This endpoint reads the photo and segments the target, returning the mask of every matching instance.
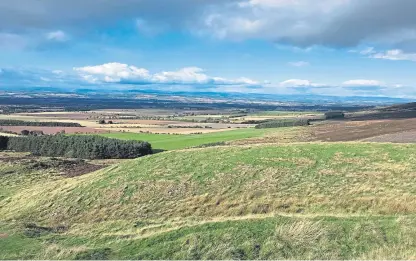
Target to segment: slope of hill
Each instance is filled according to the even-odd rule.
[[[80,177],[47,181],[29,186],[0,200],[0,251],[0,259],[22,258],[140,259],[313,259],[411,259],[416,257],[416,186],[414,182],[416,175],[416,145],[404,145],[353,143],[321,144],[317,142],[276,146],[262,145],[209,148],[167,152],[129,161]]]

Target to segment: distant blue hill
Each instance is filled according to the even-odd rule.
[[[269,101],[291,103],[289,102],[313,104],[359,104],[364,105],[393,104],[413,102],[415,101],[411,99],[384,97],[363,97],[351,96],[345,97],[304,94],[300,95],[277,94],[239,93],[211,92],[195,92],[173,91],[149,90],[127,89],[119,90],[115,89],[93,88],[79,88],[67,89],[51,87],[35,87],[0,87],[0,91],[17,93],[16,92],[28,94],[75,94],[87,96],[99,96],[113,98],[131,98],[137,95],[154,95],[159,98],[163,97],[176,96],[194,98],[203,98],[220,99],[233,100],[256,101]]]

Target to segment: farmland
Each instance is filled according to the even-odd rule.
[[[278,130],[262,130],[250,128],[237,130],[232,130],[214,133],[205,134],[183,135],[159,134],[133,133],[112,133],[100,134],[101,136],[120,139],[131,140],[144,140],[150,142],[153,148],[168,150],[181,149],[212,143],[225,142],[270,136],[275,136],[280,135],[280,138],[287,137],[291,132],[296,133],[300,133],[300,130],[296,128],[286,128]]]
[[[80,135],[90,133],[109,138],[110,144],[123,143],[119,140],[148,141],[156,153],[132,160],[112,159],[101,160],[58,158],[52,147],[39,146],[40,155],[6,151],[0,152],[0,259],[359,259],[412,259],[416,257],[416,196],[415,192],[416,154],[415,138],[416,124],[411,111],[405,111],[409,117],[392,118],[398,111],[394,107],[346,113],[344,118],[325,120],[325,113],[310,111],[261,111],[223,110],[109,109],[90,111],[64,111],[28,112],[0,115],[0,119],[31,121],[42,122],[71,122],[85,126],[75,133],[62,126],[67,136],[53,136],[44,138],[83,139]],[[40,126],[3,126],[6,132],[18,128],[59,128]],[[304,126],[283,127],[292,122],[305,122]],[[21,137],[20,142],[37,139]]]

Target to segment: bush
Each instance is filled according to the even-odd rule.
[[[53,136],[38,136],[16,137],[9,137],[7,144],[7,149],[19,152],[30,152],[34,155],[40,156],[59,157],[77,158],[86,159],[108,159],[113,158],[118,159],[135,158],[147,155],[152,153],[151,145],[149,143],[140,141],[126,141],[101,137],[99,136],[85,135],[75,136],[55,135]]]
[[[35,122],[29,121],[13,120],[3,119],[5,120],[0,120],[0,126],[36,126],[55,127],[81,127],[83,126],[78,123],[64,122]]]
[[[226,142],[216,142],[212,143],[209,143],[196,146],[192,147],[195,148],[204,148],[211,147],[222,146],[226,145]]]
[[[308,119],[283,119],[279,120],[275,120],[269,121],[262,123],[258,124],[255,128],[257,129],[272,128],[289,127],[300,126],[306,126],[310,125],[310,120]]]
[[[345,114],[342,112],[327,112],[324,115],[326,120],[327,119],[341,119],[345,118]]]
[[[5,150],[7,149],[7,145],[8,143],[9,137],[5,136],[0,136],[0,150]]]

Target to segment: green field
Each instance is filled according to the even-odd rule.
[[[182,135],[160,134],[136,133],[112,133],[100,134],[101,136],[127,140],[140,140],[147,141],[152,144],[152,148],[157,149],[169,150],[182,149],[197,146],[204,144],[231,141],[265,136],[266,135],[286,135],[283,133],[290,131],[298,131],[294,127],[292,130],[288,128],[269,130],[260,130],[252,128],[242,129],[202,134]]]
[[[416,257],[416,145],[404,145],[353,143],[304,143],[300,144],[238,146],[171,151],[127,161],[96,172],[75,178],[62,178],[30,183],[36,173],[21,174],[12,187],[0,200],[0,259],[22,258],[43,259],[196,259],[411,259]],[[11,179],[13,165],[0,170],[0,180]]]

